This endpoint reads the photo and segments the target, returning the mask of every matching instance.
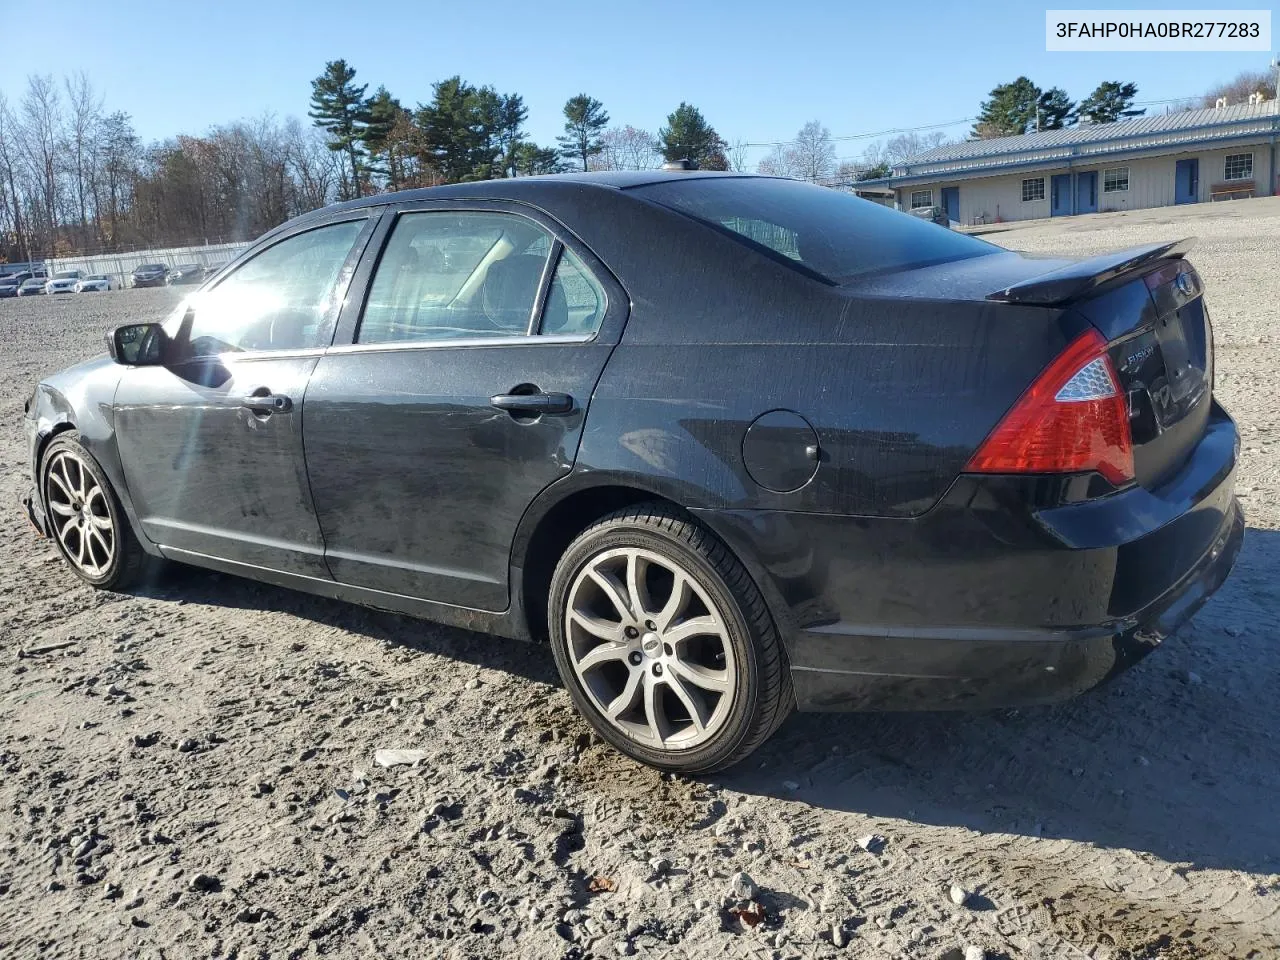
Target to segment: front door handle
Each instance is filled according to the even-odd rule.
[[[493,407],[513,413],[519,413],[539,415],[550,414],[565,414],[573,411],[574,401],[570,395],[562,393],[552,393],[534,392],[525,394],[507,394],[491,396],[490,402]]]
[[[250,395],[241,401],[241,406],[259,415],[268,415],[274,413],[286,413],[292,410],[292,401],[290,397],[283,395],[267,393]]]

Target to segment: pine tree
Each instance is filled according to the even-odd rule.
[[[979,138],[1025,134],[1034,127],[1043,92],[1025,76],[1021,76],[1011,83],[1002,84],[992,89],[989,100],[983,102],[972,134]]]
[[[360,196],[363,152],[362,137],[369,118],[367,105],[364,96],[367,86],[354,84],[356,70],[340,59],[326,63],[325,72],[312,81],[311,110],[308,115],[315,123],[329,134],[328,146],[331,151],[346,153],[351,177],[347,198]]]
[[[601,135],[610,119],[601,102],[584,93],[571,98],[566,103],[564,109],[564,134],[557,138],[562,156],[581,163],[581,168],[585,171],[589,168],[590,158],[599,154],[605,148]]]
[[[503,175],[516,177],[517,155],[525,137],[523,126],[529,113],[520,94],[506,94],[501,97],[497,113],[497,138],[500,145]]]
[[[1081,102],[1076,111],[1076,120],[1091,123],[1109,123],[1141,115],[1146,111],[1139,109],[1131,109],[1137,94],[1136,84],[1108,81],[1100,84],[1089,97]]]
[[[543,148],[530,141],[523,141],[517,147],[515,153],[515,168],[520,176],[531,176],[560,173],[565,171],[558,148]]]
[[[403,172],[400,168],[402,158],[398,156],[393,135],[407,110],[382,86],[366,102],[367,121],[360,138],[371,159],[370,170],[387,178],[388,185],[393,191],[398,188],[403,179]]]
[[[1060,129],[1064,127],[1071,121],[1076,106],[1063,88],[1055,87],[1042,93],[1038,102],[1038,122],[1032,129],[1047,130]]]
[[[697,108],[685,102],[681,103],[668,117],[668,125],[660,129],[658,135],[664,159],[668,161],[690,160],[699,168],[707,170],[728,170],[729,166],[726,154],[727,144],[706,120]]]

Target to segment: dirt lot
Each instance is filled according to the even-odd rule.
[[[100,351],[103,331],[124,320],[160,317],[173,298],[165,289],[0,303],[0,643],[0,957],[487,957],[519,952],[526,957],[963,957],[966,945],[1008,958],[1274,957],[1280,954],[1280,725],[1275,704],[1280,682],[1280,445],[1280,337],[1274,327],[1280,295],[1280,201],[1265,200],[1035,224],[988,235],[1011,248],[1079,254],[1198,233],[1195,261],[1207,280],[1218,345],[1218,394],[1240,420],[1246,441],[1240,482],[1251,529],[1236,574],[1186,631],[1113,685],[1058,708],[968,715],[797,716],[749,763],[712,781],[665,778],[619,758],[590,737],[556,682],[549,652],[198,571],[178,571],[139,595],[96,594],[78,584],[15,509],[28,474],[20,426],[22,403],[38,376]],[[768,918],[749,932],[721,909],[732,875],[745,869],[759,886]],[[421,747],[429,756],[416,767],[376,767],[375,749]],[[25,658],[19,651],[65,642],[65,649]],[[953,882],[972,894],[962,907],[948,897]]]

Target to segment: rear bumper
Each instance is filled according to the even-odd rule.
[[[1067,699],[1100,684],[1137,662],[1183,625],[1226,580],[1244,540],[1244,519],[1237,505],[1232,505],[1215,540],[1193,568],[1163,596],[1133,617],[1104,626],[1061,629],[1000,629],[904,630],[858,635],[822,628],[804,631],[797,643],[806,658],[833,664],[829,667],[803,666],[792,669],[798,707],[808,710],[912,710],[977,709],[1050,703]]]
[[[1239,436],[1231,418],[1215,404],[1203,438],[1185,464],[1155,490],[1137,487],[1100,499],[1066,504],[1049,490],[1057,481],[1034,478],[962,476],[930,512],[910,520],[761,511],[697,511],[704,520],[744,559],[761,585],[787,643],[798,707],[810,710],[902,710],[980,708],[1052,702],[1083,692],[1140,659],[1186,621],[1225,580],[1243,543],[1244,522],[1233,495]]]

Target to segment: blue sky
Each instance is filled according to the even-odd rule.
[[[61,0],[54,15],[38,17],[21,43],[5,37],[0,58],[0,92],[19,100],[27,74],[86,71],[105,96],[108,109],[126,110],[145,140],[206,130],[211,125],[265,112],[305,117],[311,81],[327,60],[345,56],[372,91],[381,83],[409,106],[430,97],[432,81],[453,75],[523,95],[530,112],[528,131],[538,142],[551,143],[563,123],[560,112],[567,97],[585,91],[603,101],[613,121],[656,130],[681,99],[695,103],[726,139],[762,142],[790,139],[804,122],[818,118],[837,136],[970,118],[992,85],[1026,74],[1043,87],[1062,86],[1077,100],[1104,79],[1135,80],[1143,100],[1190,96],[1245,69],[1265,69],[1270,56],[1258,53],[1045,53],[1044,6],[1009,0],[917,0],[913,3],[787,2],[752,0],[624,3],[574,0],[468,3],[306,0],[217,0],[209,3]],[[0,36],[27,19],[27,0],[0,0]],[[868,140],[838,142],[839,157],[858,156]],[[1090,0],[1089,8],[1131,7]]]

